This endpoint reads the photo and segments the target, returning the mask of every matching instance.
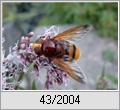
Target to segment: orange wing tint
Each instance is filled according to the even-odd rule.
[[[78,75],[76,74],[75,70],[74,70],[66,63],[61,59],[53,59],[53,63],[59,66],[60,68],[61,66],[61,70],[62,69],[70,76],[75,80],[79,82],[84,83],[83,78],[82,78]]]
[[[83,26],[79,26],[71,28],[57,35],[52,39],[57,40],[64,40],[69,39],[73,37],[74,37],[75,34],[81,34],[81,36],[85,34],[93,29],[93,26],[91,25],[81,25]]]

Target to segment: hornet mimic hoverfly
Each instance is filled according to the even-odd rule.
[[[79,26],[71,28],[63,32],[58,34],[51,38],[49,37],[51,36],[47,36],[47,38],[43,40],[43,39],[40,38],[38,39],[33,43],[31,43],[31,47],[34,49],[35,53],[39,56],[44,55],[46,57],[56,65],[60,67],[62,69],[70,76],[75,80],[79,82],[83,82],[83,78],[79,75],[84,73],[80,73],[80,71],[77,71],[71,67],[70,68],[70,63],[73,61],[77,61],[80,57],[80,48],[76,46],[77,45],[71,43],[67,40],[72,39],[74,38],[79,39],[83,36],[87,34],[91,31],[92,28],[93,30],[93,26],[91,25],[81,25],[83,26]]]

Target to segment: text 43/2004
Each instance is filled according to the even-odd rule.
[[[40,102],[44,104],[55,104],[53,103],[60,104],[72,104],[76,103],[79,104],[80,102],[80,98],[78,94],[77,96],[71,95],[53,95],[55,96],[51,95],[42,95],[40,99]]]

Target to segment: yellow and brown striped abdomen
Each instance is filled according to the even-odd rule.
[[[68,53],[70,54],[68,54],[71,59],[72,57],[72,60],[78,60],[80,57],[80,48],[77,47],[73,44],[69,46],[69,52]]]

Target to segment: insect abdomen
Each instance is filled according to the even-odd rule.
[[[66,50],[66,54],[68,57],[65,56],[65,60],[67,61],[78,60],[80,57],[80,48],[76,47],[73,43],[73,45],[69,45],[69,46]]]

